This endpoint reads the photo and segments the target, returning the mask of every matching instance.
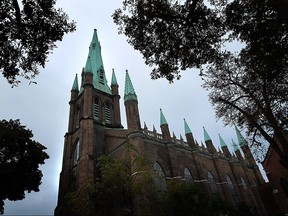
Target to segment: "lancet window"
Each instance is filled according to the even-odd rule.
[[[158,190],[162,191],[166,189],[166,181],[164,172],[161,166],[158,162],[156,162],[153,167],[155,172],[159,175],[154,178],[156,186],[158,189]]]
[[[99,98],[94,98],[93,111],[93,117],[95,120],[99,120],[100,116],[100,102]]]
[[[238,204],[239,202],[239,200],[238,195],[233,183],[231,177],[230,179],[229,175],[227,175],[227,184],[231,195],[235,204]]]
[[[217,185],[215,179],[213,175],[209,170],[208,172],[208,181],[211,191],[213,194],[218,193],[218,190]]]
[[[105,122],[109,124],[111,124],[111,107],[108,101],[107,103],[106,101],[105,106]]]
[[[185,179],[187,183],[193,183],[193,180],[192,175],[190,171],[187,167],[185,167],[184,172],[184,179]]]
[[[73,165],[77,164],[80,158],[80,140],[79,138],[76,142],[75,147],[74,145],[73,160]]]

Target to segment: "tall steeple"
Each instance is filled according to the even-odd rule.
[[[235,129],[237,136],[239,144],[241,147],[246,145],[247,147],[248,145],[245,139],[239,130],[236,126],[235,124]]]
[[[107,84],[107,79],[106,79],[104,67],[102,59],[100,42],[99,42],[98,38],[97,31],[95,28],[91,43],[89,47],[89,52],[84,70],[84,74],[87,73],[92,73],[93,75],[93,84],[94,88],[109,94],[112,94],[110,88]]]
[[[190,147],[195,148],[196,146],[193,135],[190,128],[187,123],[184,117],[184,126],[186,139]]]
[[[233,149],[237,157],[240,161],[243,161],[243,157],[240,151],[240,150],[232,138],[232,143]]]
[[[217,151],[212,142],[212,140],[207,132],[203,126],[204,136],[204,140],[207,147],[208,151],[212,154],[216,153]]]
[[[137,96],[134,89],[129,75],[127,70],[126,69],[125,86],[124,99],[124,103],[126,111],[126,115],[128,130],[131,131],[139,131],[141,128],[140,117],[138,107],[138,103]]]
[[[160,109],[160,126],[162,134],[163,139],[167,141],[171,141],[171,137],[170,132],[167,121],[162,111],[162,109]]]

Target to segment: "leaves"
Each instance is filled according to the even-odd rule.
[[[17,0],[7,0],[1,3],[0,8],[0,70],[9,83],[16,87],[20,82],[17,77],[22,76],[27,79],[32,79],[39,74],[39,66],[45,67],[48,56],[56,46],[54,42],[61,41],[65,33],[71,32],[75,31],[75,22],[68,22],[68,15],[61,10],[54,8],[55,0],[40,1],[30,0],[23,0],[22,3],[23,9],[20,10]]]
[[[6,199],[13,200],[21,200],[25,198],[25,192],[39,191],[39,186],[41,183],[42,173],[39,169],[39,165],[44,164],[44,161],[49,158],[48,154],[45,151],[46,147],[31,139],[33,136],[32,131],[21,125],[19,119],[7,121],[5,120],[0,121],[0,172],[1,176],[0,181],[0,200],[3,201]],[[4,206],[0,205],[0,210]]]

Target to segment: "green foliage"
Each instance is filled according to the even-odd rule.
[[[44,164],[44,161],[49,158],[49,157],[45,151],[46,147],[31,139],[33,136],[32,132],[24,126],[21,125],[19,120],[9,120],[11,121],[2,120],[0,123],[0,194],[0,213],[3,213],[4,199],[14,200],[21,200],[25,198],[25,192],[39,191],[39,186],[41,183],[42,173],[39,169],[39,165]]]
[[[6,0],[1,2],[0,7],[0,70],[11,85],[17,85],[20,81],[16,78],[19,76],[23,76],[27,79],[32,79],[39,73],[38,66],[44,67],[49,53],[56,47],[55,43],[62,40],[65,33],[71,32],[75,31],[75,22],[68,22],[68,15],[61,10],[54,7],[56,2],[55,0],[42,0],[38,1],[34,0],[23,0],[21,10],[17,0]]]

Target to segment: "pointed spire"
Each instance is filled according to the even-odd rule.
[[[238,141],[240,146],[248,146],[248,145],[245,139],[242,135],[238,128],[237,128],[235,124],[235,130],[237,135]]]
[[[232,138],[232,146],[235,153],[237,150],[239,150],[238,146],[236,144]]]
[[[205,129],[205,127],[203,127],[204,133],[204,140],[205,142],[210,140],[211,141],[212,140],[209,135]]]
[[[220,142],[221,147],[227,146],[220,134],[218,134]]]
[[[168,124],[164,115],[162,111],[162,109],[160,109],[160,125]]]
[[[89,47],[89,52],[84,70],[84,73],[92,73],[93,75],[93,84],[94,88],[95,88],[109,94],[111,94],[111,90],[109,86],[107,84],[107,79],[106,79],[104,67],[101,52],[101,48],[100,43],[98,39],[97,31],[98,30],[94,29],[92,40]]]
[[[173,130],[172,135],[173,139],[176,139],[176,136]]]
[[[118,85],[117,80],[115,74],[114,69],[112,69],[112,73],[111,86],[114,85]]]
[[[78,77],[76,73],[76,75],[73,83],[72,90],[79,91],[78,81]]]
[[[153,124],[153,132],[157,133],[155,132],[157,132],[155,126]]]
[[[133,87],[130,77],[128,73],[128,70],[126,70],[125,85],[124,100],[125,102],[129,100],[136,100],[137,102],[137,96]]]
[[[185,134],[187,134],[191,133],[192,134],[191,130],[186,121],[184,117],[184,122]]]
[[[145,121],[144,123],[144,129],[147,130],[148,129]]]

